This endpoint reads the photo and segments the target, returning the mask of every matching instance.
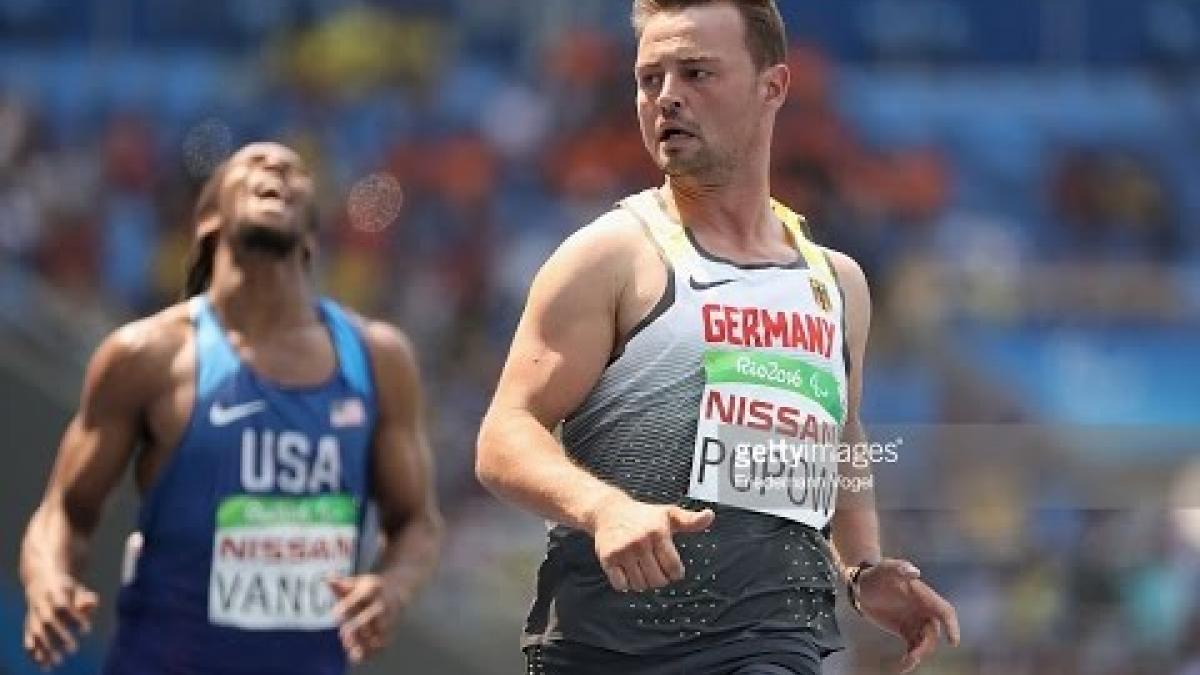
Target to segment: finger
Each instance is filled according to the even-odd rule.
[[[58,640],[64,651],[68,654],[74,654],[78,649],[78,643],[71,624],[77,622],[71,609],[66,607],[60,607],[55,609],[55,615],[52,624],[54,631],[54,635]]]
[[[365,648],[358,632],[339,629],[339,637],[348,658],[351,662],[356,664],[361,663],[365,655]]]
[[[354,584],[353,588],[345,593],[334,606],[333,611],[334,617],[339,623],[343,623],[352,617],[362,612],[365,608],[374,598],[374,587],[367,584]]]
[[[38,611],[35,617],[36,634],[40,637],[45,647],[55,654],[62,648],[73,651],[76,646],[74,638],[69,627],[59,617],[59,608],[55,607],[47,612]]]
[[[27,653],[39,666],[41,665],[42,651],[41,645],[43,640],[37,626],[37,620],[31,607],[26,617],[23,634],[23,645]]]
[[[38,642],[30,653],[31,657],[40,669],[45,670],[49,669],[54,664],[50,651],[42,644]]]
[[[70,625],[85,634],[90,632],[92,625],[91,614],[96,605],[95,594],[88,591],[72,593],[68,603],[55,608],[56,616],[64,626]]]
[[[685,577],[686,571],[674,542],[670,537],[665,537],[655,542],[653,551],[659,565],[670,581],[680,581]]]
[[[638,565],[647,584],[647,589],[655,589],[667,586],[670,582],[666,573],[660,566],[653,545],[646,545],[641,552],[638,558]]]
[[[24,636],[23,645],[28,656],[40,667],[45,667],[49,662],[48,658],[42,645],[42,641],[31,629],[27,627]]]
[[[383,614],[382,603],[368,608],[365,612],[354,619],[352,624],[343,625],[339,631],[339,636],[346,652],[351,661],[356,664],[360,663],[380,649],[384,643],[381,615]]]
[[[631,557],[628,563],[621,565],[624,571],[628,580],[630,589],[636,592],[644,592],[648,589],[647,581],[636,557]]]
[[[353,578],[347,577],[334,576],[327,579],[327,583],[336,597],[340,599],[350,594],[355,589],[355,583]]]
[[[941,605],[937,614],[938,618],[947,638],[948,643],[953,646],[958,646],[961,641],[961,634],[956,611],[950,604],[943,599],[939,598]]]
[[[357,634],[341,635],[341,641],[344,649],[350,661],[355,664],[359,664],[365,659],[367,651],[366,646]]]
[[[668,514],[672,530],[676,532],[700,532],[709,528],[715,518],[715,513],[710,509],[705,509],[701,511],[692,511],[677,507],[671,507]]]
[[[362,652],[362,656],[363,660],[369,659],[383,649],[386,644],[386,632],[383,627],[381,619],[375,619],[364,626],[357,632],[357,642]]]
[[[939,623],[939,630],[944,631],[948,641],[953,646],[957,646],[961,640],[961,634],[956,611],[952,605],[925,583],[914,584],[917,593],[923,603],[932,608],[933,613]]]
[[[93,616],[99,604],[99,596],[94,592],[85,588],[80,588],[75,592],[73,607],[74,611],[73,615],[76,619],[82,631],[86,634],[91,632],[93,626],[92,621]]]
[[[933,621],[924,623],[916,640],[911,644],[902,662],[902,673],[909,673],[918,666],[924,658],[935,650],[940,631],[937,623]]]
[[[384,608],[382,602],[376,601],[364,607],[362,611],[350,617],[340,626],[339,631],[348,635],[354,635],[365,631],[369,625],[373,622],[381,619],[384,612]]]
[[[34,661],[44,670],[56,666],[61,662],[61,658],[49,639],[44,635],[40,635],[34,634]]]
[[[613,564],[601,565],[605,573],[609,580],[610,584],[616,591],[624,593],[629,591],[630,587],[628,579],[624,571],[619,565]]]

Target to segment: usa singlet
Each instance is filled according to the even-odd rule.
[[[185,434],[142,503],[138,521],[144,544],[131,581],[122,589],[118,610],[118,630],[104,670],[110,675],[341,674],[347,666],[331,610],[335,600],[325,580],[330,576],[354,574],[358,562],[359,538],[369,487],[369,451],[377,412],[367,346],[353,322],[333,301],[321,300],[318,312],[333,341],[337,364],[333,377],[314,387],[287,387],[268,381],[240,362],[206,296],[197,296],[189,303],[196,344],[195,404]]]
[[[740,265],[703,250],[688,228],[669,216],[659,191],[649,190],[625,200],[605,218],[633,219],[640,225],[667,267],[667,287],[659,303],[623,342],[583,403],[563,422],[562,439],[568,456],[597,476],[642,502],[714,509],[717,517],[708,531],[674,537],[687,571],[684,580],[649,592],[618,593],[608,583],[586,532],[552,525],[524,638],[533,671],[538,670],[537,656],[553,650],[569,662],[571,649],[656,657],[646,662],[707,651],[794,652],[799,662],[843,648],[834,613],[836,577],[824,531],[833,513],[838,485],[838,444],[846,415],[848,379],[843,300],[836,275],[824,250],[806,239],[800,217],[776,202],[772,206],[797,249],[794,262]]]

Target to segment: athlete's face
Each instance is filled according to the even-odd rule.
[[[652,15],[645,25],[639,43],[635,72],[639,120],[645,146],[661,169],[670,176],[719,180],[742,165],[746,156],[770,143],[766,115],[779,107],[787,88],[786,66],[778,65],[759,71],[746,45],[744,20],[731,3],[712,3],[674,11],[665,11]],[[764,129],[768,143],[763,143]]]
[[[313,180],[302,160],[294,151],[278,143],[254,143],[241,149],[229,160],[222,187],[221,208],[223,222],[228,229],[227,235],[241,240],[274,242],[276,248],[294,248],[305,235],[305,227],[312,207]]]

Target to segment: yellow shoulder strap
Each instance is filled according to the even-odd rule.
[[[662,208],[652,189],[628,197],[620,204],[630,211],[647,231],[670,263],[677,267],[683,267],[691,250],[691,245],[682,226],[668,217]]]
[[[771,204],[774,212],[780,219],[788,230],[805,260],[810,270],[822,276],[831,281],[835,279],[827,258],[823,250],[807,238],[804,217],[796,213],[778,201],[773,199]]]

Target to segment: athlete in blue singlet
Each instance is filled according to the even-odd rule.
[[[421,420],[420,388],[414,358],[406,339],[391,326],[358,318],[312,293],[307,270],[315,242],[311,178],[297,154],[282,145],[263,143],[246,146],[218,169],[203,190],[197,209],[198,244],[190,265],[186,302],[118,330],[99,347],[88,368],[78,413],[65,433],[45,497],[33,517],[22,548],[21,571],[29,606],[24,635],[26,651],[43,668],[56,665],[77,647],[77,632],[89,630],[98,598],[80,582],[82,556],[107,496],[132,460],[143,499],[139,518],[140,552],[118,603],[118,628],[104,672],[125,675],[254,673],[333,674],[383,648],[395,617],[435,565],[440,526],[430,481],[430,457]],[[368,500],[378,504],[383,543],[374,569],[363,570],[363,515]]]

